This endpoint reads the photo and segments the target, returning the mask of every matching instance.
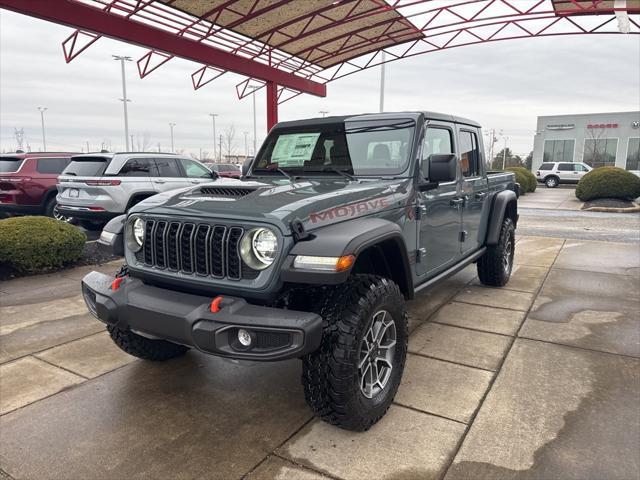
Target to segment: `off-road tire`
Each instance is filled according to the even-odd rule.
[[[129,330],[123,330],[113,326],[108,326],[107,328],[114,343],[123,351],[131,355],[145,360],[158,361],[165,361],[182,355],[188,351],[188,347],[163,340],[148,339]]]
[[[499,240],[497,245],[489,246],[487,250],[479,259],[477,263],[477,270],[480,281],[485,285],[500,287],[506,285],[510,278],[513,265],[513,259],[515,251],[515,229],[513,221],[509,218],[505,218],[502,225]],[[508,269],[505,265],[505,256],[509,257]]]
[[[320,348],[304,358],[302,379],[306,400],[315,414],[327,422],[348,430],[366,431],[386,413],[397,391],[401,379],[407,352],[408,326],[404,298],[398,286],[389,279],[371,275],[353,275],[344,284],[328,289],[318,312],[322,316],[324,331]],[[395,324],[396,344],[393,356],[393,367],[384,389],[371,398],[367,398],[360,389],[358,364],[362,339],[372,324],[374,313],[384,310],[390,314]]]
[[[559,178],[555,176],[550,176],[546,178],[545,178],[544,182],[547,188],[556,188],[559,184]]]

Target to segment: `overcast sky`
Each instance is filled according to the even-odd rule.
[[[485,129],[503,130],[514,153],[525,155],[532,149],[537,115],[640,110],[640,35],[584,35],[507,41],[447,50],[387,64],[385,110],[431,110],[455,114],[479,121]],[[17,148],[13,128],[24,128],[26,138],[33,151],[42,148],[39,106],[48,107],[45,115],[48,150],[78,151],[89,143],[91,150],[99,149],[103,142],[111,143],[113,150],[125,148],[121,96],[120,64],[110,58],[112,54],[131,56],[135,61],[145,53],[145,49],[102,38],[69,64],[65,63],[60,43],[71,33],[72,29],[0,9],[0,150],[9,151]],[[169,122],[175,122],[175,148],[198,154],[200,148],[210,152],[212,148],[210,112],[217,113],[218,134],[233,124],[236,131],[237,153],[244,153],[244,131],[252,144],[252,99],[237,100],[234,86],[244,78],[228,73],[196,92],[192,88],[190,75],[201,66],[185,60],[173,59],[143,80],[139,79],[134,62],[127,64],[130,132],[140,138],[146,134],[156,149],[159,142],[163,150],[169,150],[170,136]],[[326,98],[300,96],[280,106],[280,120],[317,116],[321,109],[337,115],[377,111],[379,99],[379,68],[374,68],[329,84]],[[258,145],[266,133],[265,96],[260,92],[257,96],[258,116]]]

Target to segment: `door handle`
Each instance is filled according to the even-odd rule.
[[[153,182],[158,184],[162,184],[167,183],[163,180],[154,180]]]
[[[450,201],[450,205],[455,207],[462,206],[464,203],[464,198],[455,198]]]
[[[487,194],[486,192],[479,192],[475,194],[475,198],[478,200],[484,200]]]
[[[195,180],[190,180],[190,183],[195,184],[199,184],[199,181]]]

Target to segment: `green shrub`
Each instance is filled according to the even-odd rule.
[[[16,271],[29,272],[57,268],[76,261],[81,257],[86,239],[86,235],[70,224],[50,218],[32,216],[34,217],[18,217],[0,220],[0,265],[4,265]]]
[[[527,169],[523,167],[510,167],[505,170],[512,172],[516,175],[516,181],[520,184],[523,193],[528,193],[535,192],[537,185],[537,180],[535,176],[532,172]]]
[[[591,171],[582,177],[578,183],[575,192],[576,197],[583,202],[601,198],[609,198],[627,200],[633,200],[640,196],[640,178],[632,173],[621,168],[607,166],[597,168]]]

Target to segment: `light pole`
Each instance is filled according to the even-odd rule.
[[[120,100],[123,102],[124,110],[125,137],[126,147],[126,151],[129,151],[129,137],[128,118],[127,103],[130,101],[127,97],[126,89],[125,72],[125,61],[132,61],[131,57],[125,56],[120,56],[112,55],[114,60],[120,61],[121,65],[122,86],[123,96]]]
[[[38,106],[37,108],[40,112],[41,116],[42,134],[43,147],[43,151],[46,151],[46,141],[45,128],[44,117],[44,113],[47,109],[47,107]]]
[[[318,112],[322,115],[322,118],[325,118],[326,114],[330,112],[328,111],[327,111],[322,110]]]
[[[384,110],[384,100],[385,78],[385,53],[383,50],[381,53],[381,65],[380,88],[380,96],[379,111],[381,114]]]
[[[258,86],[248,86],[248,88],[252,90],[253,104],[253,155],[256,156],[257,144],[257,138],[256,115],[256,104],[255,91],[261,87]]]
[[[211,117],[212,121],[213,131],[212,129],[213,137],[213,159],[215,163],[217,161],[216,150],[216,134],[215,117],[219,114],[211,113],[208,115]]]
[[[506,169],[505,168],[506,158],[507,144],[508,138],[506,135],[504,138],[503,158],[502,166],[502,170]]]
[[[176,123],[170,122],[169,124],[170,128],[171,152],[174,153],[174,128],[176,125]]]
[[[244,131],[246,132],[243,132],[245,141],[245,161],[248,157],[248,132]]]

